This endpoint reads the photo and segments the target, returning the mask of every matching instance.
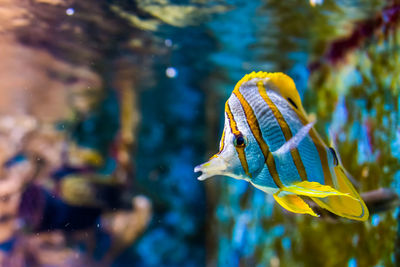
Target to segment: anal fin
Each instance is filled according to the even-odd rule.
[[[303,214],[309,214],[313,216],[318,217],[318,216],[302,198],[296,195],[292,194],[288,194],[279,196],[279,192],[273,194],[274,199],[284,208],[291,212]]]
[[[358,202],[358,199],[349,193],[343,193],[327,185],[321,185],[320,183],[314,182],[302,181],[282,188],[277,192],[274,195],[275,200],[283,207],[288,210],[297,213],[309,214],[318,217],[318,216],[300,196],[305,196],[309,197],[320,206],[338,215],[342,215],[341,211],[347,211],[351,210],[351,207],[346,207],[346,202],[351,201]],[[334,203],[335,206],[334,211],[324,203]]]
[[[339,196],[351,198],[355,198],[354,197],[347,193],[340,192],[330,186],[326,185],[322,185],[318,182],[314,182],[302,181],[303,182],[298,182],[286,187],[282,188],[281,191],[289,192],[294,194],[311,197],[319,198],[323,198],[331,196]]]
[[[354,187],[351,183],[347,178],[346,174],[342,166],[340,165],[334,168],[338,190],[347,194],[352,198],[345,198],[338,196],[334,196],[327,198],[312,198],[317,204],[323,208],[328,210],[337,215],[350,219],[362,221],[366,221],[368,219],[369,215],[368,209],[360,196]]]

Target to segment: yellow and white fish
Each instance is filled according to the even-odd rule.
[[[267,193],[273,194],[276,201],[283,207],[291,212],[307,214],[318,216],[302,198],[309,197],[319,206],[333,213],[350,219],[364,221],[368,219],[369,213],[364,202],[348,179],[345,171],[334,149],[325,144],[313,127],[314,122],[309,123],[293,80],[288,76],[282,73],[254,72],[243,77],[237,84],[225,105],[225,124],[220,144],[220,151],[207,162],[196,167],[194,172],[203,172],[198,179],[203,180],[215,175],[224,175],[248,181],[257,188]]]

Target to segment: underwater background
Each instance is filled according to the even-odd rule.
[[[397,207],[400,188],[400,37],[399,33],[400,1],[392,0],[112,0],[0,0],[0,200],[0,266],[189,266],[400,266],[400,214]],[[221,176],[200,183],[192,169],[217,152],[223,125],[224,104],[238,80],[251,71],[284,72],[294,79],[306,110],[317,120],[316,128],[325,140],[334,139],[344,165],[355,179],[356,185],[369,206],[371,215],[367,222],[350,221],[326,214],[320,218],[289,213],[274,203],[273,197],[244,182]]]

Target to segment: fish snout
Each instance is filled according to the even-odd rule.
[[[197,179],[201,181],[216,175],[224,175],[224,174],[228,167],[226,163],[222,158],[218,156],[213,156],[209,161],[197,166],[194,168],[194,172],[202,172],[202,173]]]

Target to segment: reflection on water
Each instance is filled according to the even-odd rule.
[[[398,36],[397,29],[400,5],[397,1],[228,0],[143,1],[47,0],[24,1],[4,0],[0,8],[0,148],[1,179],[0,184],[0,257],[4,266],[108,266],[205,266],[276,266],[399,265],[396,203],[399,180],[399,103]],[[223,105],[238,80],[253,70],[286,72],[294,78],[306,108],[317,120],[316,128],[326,140],[331,136],[337,145],[344,165],[354,177],[354,181],[374,213],[367,223],[358,223],[338,219],[326,213],[318,219],[305,215],[288,214],[274,204],[272,197],[242,182],[223,177],[201,183],[196,180],[193,167],[215,153],[222,127]]]

